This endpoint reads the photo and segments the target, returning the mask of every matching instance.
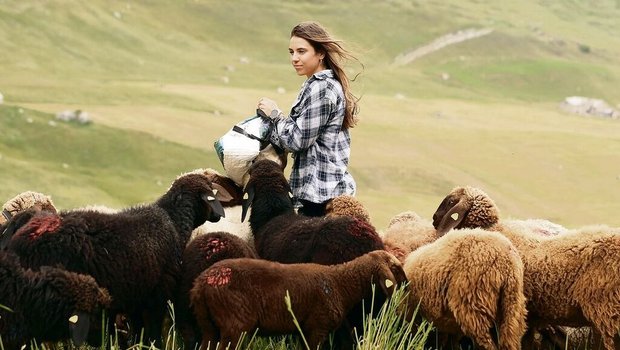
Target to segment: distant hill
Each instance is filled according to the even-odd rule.
[[[92,204],[102,204],[112,207],[121,207],[154,200],[164,193],[178,174],[215,162],[212,155],[200,150],[177,144],[140,132],[125,131],[95,124],[87,125],[57,121],[53,115],[17,107],[0,106],[0,129],[2,133],[0,140],[0,171],[2,178],[0,197],[2,202],[23,191],[30,190],[49,194],[60,208],[70,208]]]
[[[212,143],[235,123],[252,114],[259,96],[273,97],[284,110],[293,101],[303,78],[296,77],[288,62],[288,34],[293,25],[303,20],[318,20],[355,52],[363,66],[354,62],[348,67],[352,76],[361,73],[352,86],[361,98],[361,123],[353,131],[352,172],[358,183],[358,196],[366,203],[379,229],[399,211],[414,210],[428,218],[452,186],[470,184],[484,188],[497,201],[505,216],[547,218],[568,226],[596,223],[620,224],[620,121],[569,115],[558,108],[567,95],[602,99],[617,109],[620,102],[620,4],[617,0],[544,2],[531,0],[510,2],[400,0],[378,1],[257,1],[154,0],[146,2],[93,0],[85,2],[20,0],[0,1],[0,91],[5,99],[0,111],[0,169],[4,180],[0,190],[0,201],[24,189],[47,191],[62,205],[70,206],[93,202],[118,206],[157,197],[177,173],[199,167],[220,167],[212,148]],[[489,30],[488,34],[443,46],[403,64],[394,64],[397,59],[463,30]],[[55,114],[66,109],[86,110],[96,123],[87,127],[59,123],[53,128],[47,124]]]

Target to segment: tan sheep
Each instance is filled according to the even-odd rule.
[[[409,314],[419,304],[421,315],[435,326],[440,333],[469,336],[480,348],[487,350],[498,349],[493,340],[497,339],[492,331],[494,326],[498,329],[499,349],[514,350],[520,349],[521,338],[525,332],[526,303],[523,291],[523,266],[518,253],[508,239],[481,229],[455,234],[447,234],[430,244],[425,245],[415,250],[406,258],[404,269],[409,281],[410,294],[408,306]]]
[[[441,203],[434,215],[434,225],[441,234],[453,229],[480,227],[499,232],[511,240],[520,253],[525,267],[524,280],[525,294],[528,299],[528,326],[535,331],[549,325],[578,327],[591,326],[607,350],[614,349],[614,337],[620,330],[620,295],[617,291],[620,284],[620,230],[604,226],[586,227],[557,235],[546,236],[534,233],[520,222],[500,222],[498,211],[493,201],[481,190],[470,187],[457,187]],[[533,339],[534,333],[529,331],[524,340],[524,348],[536,343]]]
[[[8,200],[2,207],[2,215],[0,215],[0,225],[4,224],[13,216],[22,211],[33,207],[39,210],[44,210],[53,212],[57,212],[57,211],[50,196],[37,192],[29,191],[25,191]]]
[[[422,246],[433,242],[440,237],[430,221],[421,218],[419,215],[412,211],[406,211],[395,216],[391,219],[387,229],[383,233],[383,240],[385,249],[394,255],[403,263],[405,258],[413,251]]]
[[[340,195],[332,199],[326,206],[326,216],[350,216],[370,223],[370,217],[369,213],[363,204],[357,199],[353,196],[344,194],[346,195]]]

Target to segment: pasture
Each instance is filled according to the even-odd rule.
[[[96,204],[119,208],[153,200],[163,194],[178,174],[198,168],[222,169],[212,144],[236,123],[253,114],[259,97],[272,97],[286,112],[304,79],[296,76],[288,61],[289,28],[303,20],[319,20],[360,59],[347,67],[351,76],[359,75],[352,86],[360,101],[360,122],[352,131],[352,151],[349,170],[357,181],[357,196],[369,210],[373,224],[382,231],[394,215],[411,209],[428,220],[446,194],[454,187],[470,185],[483,189],[495,200],[505,218],[544,218],[569,228],[593,224],[620,226],[620,119],[574,115],[561,110],[559,105],[568,95],[601,98],[620,111],[620,0],[551,2],[537,1],[502,2],[413,0],[357,1],[162,0],[134,1],[0,0],[0,92],[4,98],[0,108],[0,201],[30,189],[49,194],[59,208],[66,209]],[[468,29],[490,29],[490,34],[440,48],[406,64],[396,59],[439,38]],[[55,113],[76,109],[87,112],[93,123],[86,125],[57,121]],[[257,348],[286,349],[287,338],[277,345],[258,343]]]

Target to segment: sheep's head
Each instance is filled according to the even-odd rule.
[[[478,188],[470,187],[457,187],[448,194],[441,203],[433,216],[433,225],[437,230],[440,236],[454,228],[458,229],[463,228],[488,228],[499,222],[499,210],[492,199],[484,192]]]
[[[276,201],[281,200],[286,197],[286,206],[292,208],[292,200],[291,202],[292,193],[288,182],[283,174],[283,170],[279,164],[270,160],[260,160],[253,163],[249,170],[249,179],[244,189],[242,208],[242,216],[241,221],[243,222],[249,208],[257,197],[265,198],[270,197]],[[253,212],[257,209],[254,207]]]
[[[47,322],[52,322],[58,326],[57,330],[63,332],[55,336],[61,338],[70,337],[76,345],[80,345],[87,341],[90,345],[97,346],[101,345],[101,338],[102,330],[101,326],[105,310],[109,308],[111,303],[111,298],[107,290],[100,287],[92,276],[71,272],[58,268],[43,266],[40,271],[39,281],[46,285],[46,292],[41,302],[56,305],[55,321],[47,319]]]
[[[223,207],[231,207],[243,204],[242,203],[243,189],[236,184],[232,179],[214,170],[209,168],[204,170],[203,172],[214,185],[218,185],[222,187],[231,195],[231,199],[227,201],[220,199],[220,201]]]
[[[221,202],[228,202],[233,199],[232,195],[222,186],[211,181],[204,173],[204,169],[199,169],[192,172],[181,175],[173,182],[170,188],[164,196],[160,199],[160,203],[172,200],[172,209],[181,206],[182,202],[190,198],[192,202],[198,204],[197,213],[194,224],[194,228],[200,226],[206,221],[217,222],[222,217],[226,217]]]
[[[32,208],[36,210],[43,211],[57,212],[56,208],[53,203],[51,197],[38,192],[29,191],[25,191],[12,198],[3,205],[2,210],[2,215],[0,215],[0,225],[5,223],[15,215],[24,210]]]
[[[420,216],[416,213],[412,211],[408,211],[397,214],[393,217],[392,218],[388,224],[388,228],[389,228],[397,224],[404,223],[414,223],[421,222],[422,220]]]
[[[370,216],[368,212],[362,203],[354,197],[350,195],[339,195],[327,203],[326,208],[326,216],[348,216],[356,218],[363,221],[370,222]]]
[[[386,296],[390,296],[394,293],[395,289],[403,285],[408,281],[400,261],[390,253],[384,250],[378,250],[368,253],[368,255],[376,265],[376,269],[373,278]]]

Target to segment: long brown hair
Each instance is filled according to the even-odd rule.
[[[343,60],[352,59],[360,61],[342,46],[341,41],[334,39],[318,22],[302,22],[295,26],[291,32],[291,37],[295,36],[307,40],[317,52],[325,54],[324,61],[325,67],[332,70],[336,78],[342,86],[345,98],[345,114],[342,127],[343,130],[354,127],[357,122],[358,104],[358,98],[352,94],[350,87],[350,80],[345,72]]]

